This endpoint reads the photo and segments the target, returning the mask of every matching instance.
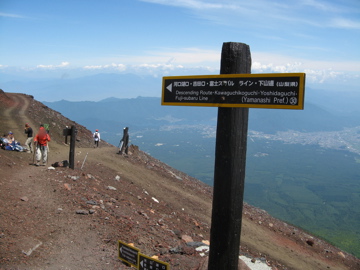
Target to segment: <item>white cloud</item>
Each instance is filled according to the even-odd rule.
[[[195,13],[197,17],[201,17],[218,24],[225,24],[230,26],[237,22],[242,25],[248,22],[257,23],[257,18],[261,18],[261,21],[268,22],[262,27],[267,27],[274,25],[273,27],[280,27],[275,23],[289,23],[309,25],[321,28],[327,27],[332,28],[359,29],[360,22],[357,20],[343,19],[349,17],[350,14],[354,14],[355,18],[359,18],[356,12],[357,5],[356,1],[345,3],[341,2],[335,3],[331,1],[307,0],[300,1],[290,0],[285,2],[281,1],[271,1],[257,0],[249,1],[227,0],[210,0],[206,1],[196,0],[139,0],[155,4],[180,7],[187,9]]]
[[[330,24],[331,24],[331,26],[338,28],[356,29],[360,29],[360,21],[356,21],[342,18],[336,18],[332,20]]]
[[[193,9],[207,9],[211,8],[211,9],[224,7],[223,6],[223,4],[218,3],[217,4],[215,0],[215,3],[209,3],[210,1],[204,2],[206,1],[190,0],[170,0],[172,1],[166,0],[142,0],[140,1],[147,2],[157,4],[167,5],[174,6],[183,7]]]
[[[89,65],[82,67],[86,70],[97,70],[108,69],[120,71],[125,71],[127,69],[126,65],[122,64],[118,64],[112,63],[113,64],[105,65]]]
[[[360,67],[358,61],[315,61],[317,60],[299,58],[291,57],[285,55],[264,53],[260,52],[253,52],[252,57],[253,62],[272,64],[274,66],[282,66],[287,65],[291,66],[291,69],[297,68],[305,70],[305,69],[318,70],[327,70],[331,69],[346,73],[347,72],[360,74]]]
[[[176,50],[164,48],[160,48],[159,51],[148,52],[145,56],[134,56],[119,57],[119,59],[111,59],[112,64],[106,64],[106,59],[101,59],[102,64],[86,65],[80,68],[71,67],[69,62],[63,62],[58,65],[39,65],[34,69],[30,69],[27,71],[43,70],[47,70],[63,72],[65,70],[74,75],[78,72],[83,75],[91,73],[92,74],[99,72],[109,72],[120,73],[124,72],[145,75],[151,75],[155,77],[183,75],[208,75],[219,74],[221,52],[213,50],[204,50],[197,48],[188,48]],[[360,74],[360,67],[357,61],[317,61],[310,59],[291,57],[280,54],[274,54],[262,52],[252,52],[252,73],[290,73],[305,72],[307,77],[308,82],[324,83],[335,81],[352,81],[359,80]],[[1,70],[6,70],[10,68],[0,65]]]
[[[220,55],[219,51],[194,48],[159,48],[155,51],[148,51],[143,54],[135,55],[122,55],[114,57],[108,58],[100,58],[96,59],[104,64],[98,67],[103,67],[109,65],[105,63],[109,62],[116,63],[121,63],[127,66],[131,66],[152,65],[157,68],[167,66],[183,66],[192,67],[200,65],[212,65],[215,63],[218,68],[220,61]]]
[[[43,69],[50,69],[65,68],[69,66],[71,64],[68,62],[63,62],[59,65],[37,65],[36,68]]]
[[[185,64],[197,64],[209,62],[215,62],[220,63],[220,56],[219,51],[211,50],[205,50],[197,48],[184,48],[186,49],[176,50],[178,51],[170,50],[165,50],[157,52],[153,52],[154,57],[160,57],[167,60],[167,62],[170,58],[172,63]]]
[[[15,14],[4,13],[0,12],[0,17],[4,17],[15,18],[26,18],[26,17],[21,15]]]
[[[336,7],[332,5],[328,2],[325,2],[317,0],[302,0],[304,1],[300,1],[300,4],[305,6],[309,6],[316,9],[326,12],[337,12],[339,11],[339,7]]]

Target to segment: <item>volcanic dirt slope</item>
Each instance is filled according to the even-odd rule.
[[[69,146],[64,144],[63,127],[76,125],[78,131],[75,156],[75,170],[59,167],[49,171],[48,166],[42,167],[33,166],[33,154],[0,150],[0,269],[131,269],[119,260],[117,254],[117,240],[133,244],[144,254],[149,256],[158,255],[160,260],[170,263],[170,269],[206,269],[206,256],[202,257],[194,248],[186,244],[186,241],[200,242],[209,239],[212,195],[212,188],[188,176],[147,155],[135,146],[131,146],[129,156],[117,155],[117,148],[101,141],[99,148],[93,148],[92,135],[90,131],[24,94],[5,93],[0,90],[0,132],[5,133],[11,130],[20,142],[25,142],[24,124],[28,123],[36,130],[41,123],[49,123],[51,138],[48,165],[69,158]],[[296,228],[270,216],[264,211],[245,204],[241,241],[241,253],[254,258],[260,258],[276,269],[360,269],[360,260]]]

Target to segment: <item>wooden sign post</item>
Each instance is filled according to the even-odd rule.
[[[71,129],[67,127],[64,129],[63,130],[63,134],[65,137],[65,141],[67,144],[67,137],[70,136],[70,142],[69,161],[69,168],[74,169],[75,163],[75,145],[77,130],[75,126],[71,126]]]
[[[240,241],[242,218],[243,196],[244,190],[247,142],[248,120],[249,108],[226,108],[218,107],[218,114],[215,155],[214,188],[211,231],[210,240],[209,270],[228,269],[238,269],[238,265]],[[222,48],[221,65],[221,74],[251,73],[251,58],[250,49],[248,45],[241,43],[224,43]]]
[[[220,75],[197,76],[185,76],[163,77],[162,105],[183,106],[218,106],[218,114],[216,140],[212,218],[210,241],[209,270],[217,270],[221,269],[232,270],[238,269],[244,191],[248,126],[249,108],[303,109],[304,101],[305,73],[251,74],[251,56],[249,46],[243,43],[228,42],[223,44],[221,59],[221,66]]]

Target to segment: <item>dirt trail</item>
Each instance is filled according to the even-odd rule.
[[[29,123],[31,127],[33,125],[32,120],[28,118],[26,112],[29,108],[30,103],[29,98],[21,94],[6,93],[6,95],[12,100],[14,105],[6,108],[3,113],[3,118],[2,118],[5,122],[2,126],[8,126],[12,129],[8,130],[13,132],[16,140],[17,140],[21,143],[24,143],[26,139],[24,132],[24,127],[25,123]],[[5,132],[4,130],[1,131]]]

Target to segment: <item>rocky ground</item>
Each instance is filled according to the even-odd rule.
[[[5,93],[0,90],[0,132],[12,131],[20,142],[25,142],[24,124],[28,123],[36,129],[42,123],[49,123],[51,137],[49,160],[47,166],[33,166],[33,154],[24,152],[0,151],[0,269],[132,269],[118,259],[118,242],[131,243],[143,254],[151,257],[155,255],[160,260],[169,264],[171,269],[207,269],[207,250],[211,221],[212,188],[188,176],[147,155],[135,146],[131,146],[128,156],[118,155],[116,148],[104,142],[97,148],[93,148],[91,132],[48,108],[27,95]],[[311,235],[272,217],[262,210],[245,204],[243,212],[243,221],[241,241],[241,254],[249,257],[254,266],[259,262],[274,269],[360,269],[360,260]],[[69,159],[69,145],[65,145],[62,129],[74,125],[78,128],[75,156],[75,170],[62,167],[49,168],[53,163]],[[248,266],[242,265],[243,270]]]

